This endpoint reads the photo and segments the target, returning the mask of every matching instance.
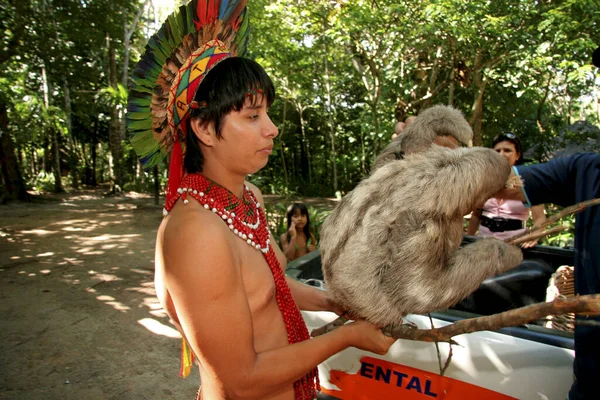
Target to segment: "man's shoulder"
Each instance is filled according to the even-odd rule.
[[[163,222],[163,235],[166,245],[171,241],[175,241],[185,243],[191,243],[212,242],[225,239],[230,235],[227,225],[211,211],[204,209],[204,207],[195,201],[191,201],[187,205],[181,204],[176,205]]]

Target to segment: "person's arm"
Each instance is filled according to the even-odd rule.
[[[482,212],[480,208],[476,208],[478,209],[473,210],[470,217],[468,226],[466,234],[469,235],[475,235],[477,232],[480,225],[480,221],[481,221],[480,217]]]
[[[500,199],[509,200],[517,200],[526,203],[527,199],[525,194],[524,187],[519,187],[517,186],[509,188],[507,187],[503,188],[494,194],[492,197]],[[516,169],[513,167],[509,176],[508,180],[516,176]]]
[[[283,250],[284,248],[283,253],[287,261],[293,261],[295,256],[296,250],[296,240],[297,234],[295,226],[293,221],[288,231],[284,235],[286,236],[285,245],[282,241]],[[289,236],[289,241],[287,240],[287,236]]]
[[[318,338],[258,353],[254,349],[253,323],[235,246],[231,241],[238,240],[217,217],[199,210],[204,216],[187,215],[185,222],[166,230],[164,236],[163,256],[166,268],[165,281],[175,308],[183,333],[204,367],[216,381],[216,386],[222,388],[223,397],[230,399],[250,399],[261,398],[284,388],[303,376],[318,364],[334,354],[350,346],[354,346],[383,355],[392,343],[374,326],[365,322],[349,325]]]
[[[310,233],[311,243],[307,248],[308,252],[311,252],[316,250],[317,244],[316,238],[314,234],[311,231]]]
[[[536,228],[542,225],[546,220],[545,209],[543,204],[538,205],[531,207],[531,215],[534,223],[532,228]],[[539,239],[537,239],[524,243],[520,246],[524,248],[529,248],[534,246],[538,243]]]

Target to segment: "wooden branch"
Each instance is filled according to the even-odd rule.
[[[384,330],[384,333],[397,339],[405,339],[429,342],[453,342],[451,338],[458,335],[486,330],[495,330],[506,327],[521,325],[551,315],[559,315],[569,313],[579,313],[600,312],[600,294],[555,299],[553,302],[539,303],[488,316],[462,320],[447,326],[440,328],[423,330],[403,325]]]
[[[600,313],[600,294],[559,298],[553,301],[534,304],[493,315],[461,320],[452,324],[440,328],[430,329],[416,329],[413,325],[405,324],[394,327],[387,327],[383,329],[384,333],[397,339],[404,339],[428,342],[446,342],[452,344],[457,344],[451,337],[463,334],[487,330],[495,330],[506,327],[517,326],[552,315],[560,315],[570,313]],[[343,324],[347,321],[341,317],[336,320],[311,332],[311,336],[315,337],[328,332]]]
[[[518,239],[510,238],[507,242],[514,245],[518,245],[523,243],[541,238],[547,236],[564,231],[564,230],[568,229],[568,226],[557,226],[559,227],[554,227],[547,230],[542,231],[538,230],[533,231],[525,235],[520,235]]]
[[[569,215],[578,213],[589,207],[600,204],[600,198],[597,198],[579,203],[565,208],[560,212],[548,219],[542,224],[538,227],[532,228],[521,234],[517,235],[505,240],[507,243],[514,244],[518,244],[528,240],[533,240],[532,238],[525,240],[521,241],[521,238],[525,237],[534,233],[542,231],[546,227],[556,222],[560,219],[564,217]],[[553,229],[547,230],[548,234],[555,233]],[[545,236],[545,235],[535,237],[537,238]]]
[[[346,319],[343,315],[333,321],[319,328],[317,328],[311,331],[311,337],[316,337],[332,331],[348,322],[350,320]]]

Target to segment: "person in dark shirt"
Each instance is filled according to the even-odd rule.
[[[521,176],[524,182],[524,188],[506,189],[498,193],[495,197],[521,200],[529,206],[546,203],[553,203],[564,207],[595,198],[600,197],[600,154],[590,153],[580,153],[567,157],[554,159],[546,163],[513,167],[516,174]],[[576,215],[575,236],[575,293],[579,295],[600,293],[600,207],[596,206],[588,208]],[[575,325],[575,358],[574,365],[575,381],[569,393],[569,400],[598,399],[597,381],[600,376],[600,346],[598,342],[600,335],[600,328],[592,326]],[[600,316],[578,317],[578,319],[586,319],[600,322]]]

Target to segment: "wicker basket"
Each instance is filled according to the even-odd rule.
[[[551,277],[547,288],[546,301],[550,302],[560,297],[571,297],[575,295],[574,284],[574,266],[560,266]],[[573,331],[575,316],[573,313],[547,317],[549,321],[545,323],[545,327],[566,331]]]

